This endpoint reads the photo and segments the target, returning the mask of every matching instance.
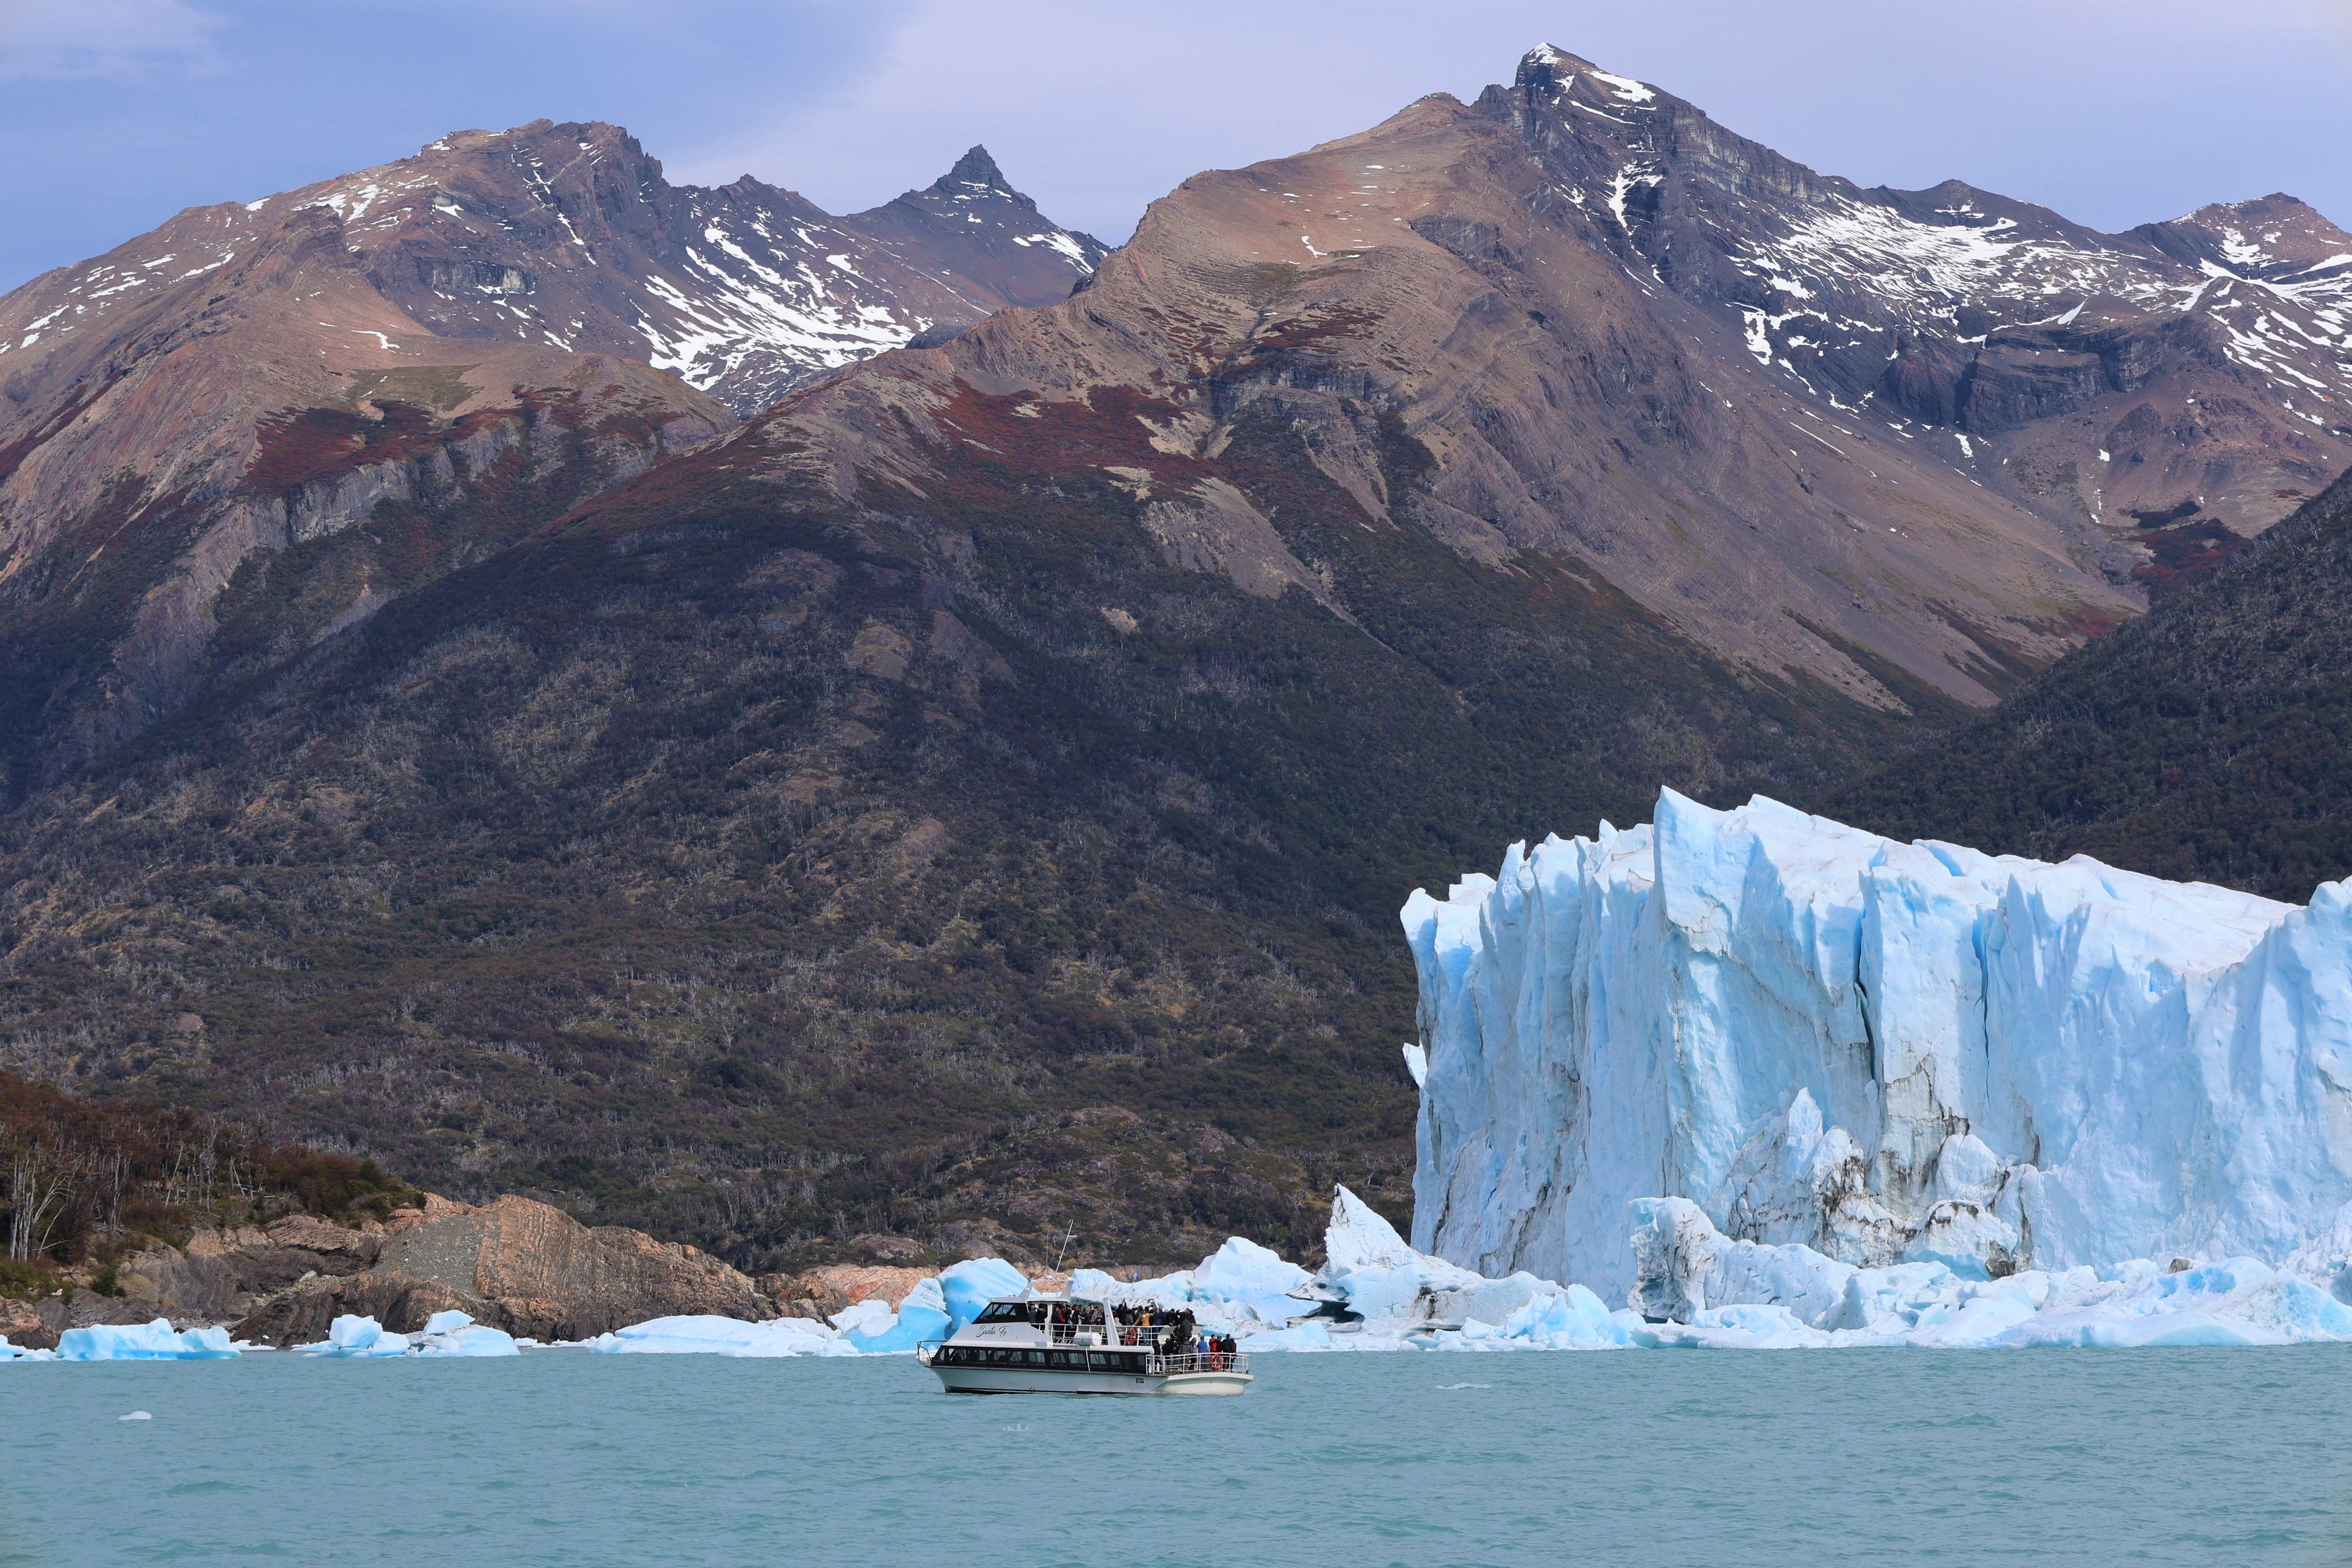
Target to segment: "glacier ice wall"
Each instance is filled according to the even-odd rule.
[[[2308,908],[2116,870],[2082,857],[2058,866],[1931,842],[1903,845],[1760,798],[1725,813],[1663,791],[1653,825],[1508,849],[1498,877],[1467,876],[1443,902],[1417,890],[1402,912],[1419,975],[1421,1038],[1405,1055],[1421,1086],[1413,1246],[1491,1276],[1521,1268],[1622,1298],[1634,1278],[1629,1205],[1653,1195],[1690,1198],[1728,1238],[1806,1245],[1857,1267],[1932,1259],[1972,1277],[2171,1255],[2282,1258],[2325,1229],[2352,1194],[2352,881],[2320,886]]]

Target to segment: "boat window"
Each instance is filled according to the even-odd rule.
[[[1025,1322],[1029,1321],[1025,1305],[1016,1302],[995,1302],[988,1305],[974,1321],[978,1323]]]

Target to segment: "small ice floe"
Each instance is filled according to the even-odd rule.
[[[581,1342],[582,1348],[603,1353],[702,1353],[747,1358],[852,1355],[859,1353],[849,1339],[823,1323],[809,1319],[783,1319],[754,1322],[706,1315],[681,1315],[653,1320]]]
[[[503,1331],[476,1322],[467,1313],[453,1310],[431,1314],[421,1334],[415,1337],[414,1351],[419,1355],[450,1357],[498,1357],[520,1355],[520,1342]]]
[[[119,1422],[142,1422],[152,1421],[153,1418],[151,1413],[144,1410],[135,1410],[117,1417]]]
[[[210,1327],[174,1331],[168,1319],[159,1318],[148,1323],[134,1325],[96,1325],[68,1330],[62,1334],[54,1359],[69,1362],[134,1361],[185,1361],[234,1359],[237,1354],[225,1329]]]
[[[1437,1391],[1445,1392],[1467,1390],[1481,1390],[1489,1388],[1493,1385],[1464,1382],[1459,1382],[1452,1384],[1435,1385]]]
[[[306,1356],[342,1359],[356,1359],[405,1355],[411,1348],[407,1335],[388,1331],[374,1317],[346,1314],[332,1320],[327,1341],[299,1348]]]
[[[431,1314],[423,1330],[413,1335],[388,1331],[373,1317],[345,1315],[333,1320],[327,1342],[300,1348],[303,1354],[317,1357],[357,1359],[415,1355],[434,1357],[493,1357],[520,1355],[519,1342],[505,1331],[478,1323],[464,1311],[452,1310]]]

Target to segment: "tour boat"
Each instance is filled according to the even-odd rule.
[[[1058,1393],[1107,1394],[1230,1395],[1242,1394],[1252,1380],[1245,1353],[1196,1350],[1191,1313],[1181,1310],[1031,1293],[992,1300],[970,1324],[946,1340],[924,1342],[917,1359],[937,1373],[948,1393],[983,1394]]]

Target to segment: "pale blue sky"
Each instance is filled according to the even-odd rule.
[[[1193,171],[1280,154],[1370,125],[1428,90],[1470,96],[1543,40],[1688,97],[1724,122],[1824,172],[1915,188],[1954,175],[2108,229],[2283,188],[2352,226],[2351,0],[1701,0],[1648,5],[1528,4],[1517,0],[0,0],[0,289],[112,247],[188,205],[251,197],[404,154],[449,130],[552,119],[606,119],[630,127],[675,179],[713,182],[751,172],[843,212],[931,181],[971,142],[983,142],[1050,216],[1117,242],[1148,202]]]

